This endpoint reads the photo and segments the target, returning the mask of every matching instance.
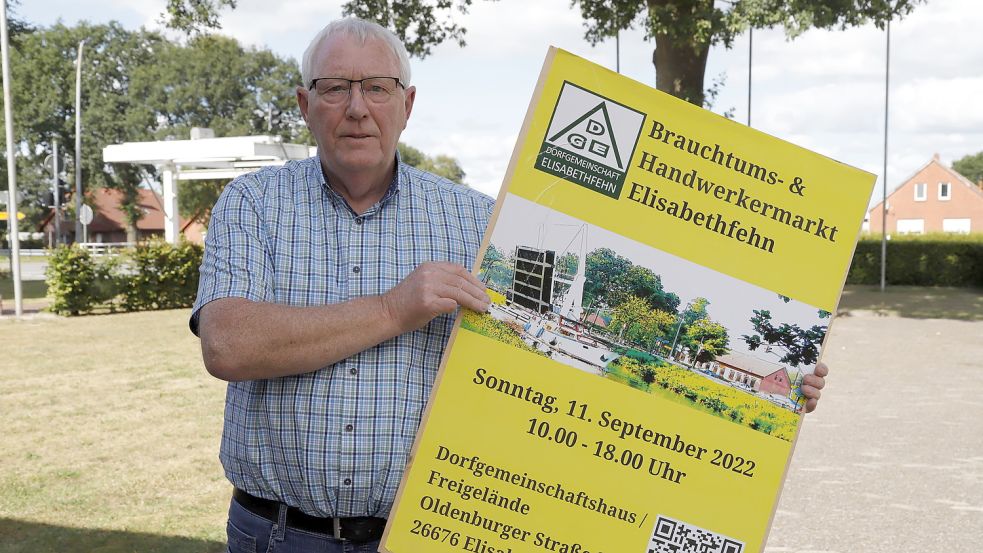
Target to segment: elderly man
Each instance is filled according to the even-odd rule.
[[[375,551],[391,506],[458,307],[484,311],[490,302],[482,284],[469,273],[494,203],[490,197],[398,162],[396,143],[411,113],[415,97],[405,48],[392,33],[373,23],[346,18],[330,24],[315,37],[302,58],[304,86],[297,89],[297,101],[317,144],[318,157],[239,177],[227,186],[212,213],[191,329],[200,335],[206,370],[229,383],[220,458],[234,489],[228,527],[229,551]]]

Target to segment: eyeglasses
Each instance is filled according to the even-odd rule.
[[[309,89],[315,91],[318,96],[328,104],[340,104],[346,102],[351,94],[351,88],[354,83],[359,83],[363,96],[367,101],[378,104],[386,103],[397,90],[397,88],[406,88],[397,77],[370,77],[356,80],[341,78],[318,78],[311,81]]]

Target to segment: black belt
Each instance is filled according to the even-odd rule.
[[[287,506],[286,527],[305,531],[324,534],[338,539],[356,543],[363,543],[381,539],[386,525],[386,519],[375,517],[318,517],[306,514],[296,508]],[[279,502],[253,496],[235,487],[232,496],[242,507],[256,515],[273,522],[278,521],[280,504]]]

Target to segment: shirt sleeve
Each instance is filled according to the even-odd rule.
[[[189,323],[192,332],[198,336],[198,320],[200,309],[213,300],[230,297],[239,297],[254,301],[274,301],[273,289],[274,275],[272,259],[268,246],[268,235],[261,205],[256,189],[248,185],[256,176],[246,175],[233,181],[226,187],[212,211],[206,236],[204,256],[200,269],[198,292]]]

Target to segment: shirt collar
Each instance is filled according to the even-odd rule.
[[[402,162],[398,150],[395,155],[396,159],[396,168],[394,176],[386,192],[379,202],[368,210],[370,212],[382,207],[398,194],[401,188],[402,183],[408,182],[409,177]],[[324,173],[321,163],[319,155],[315,155],[314,157],[310,158],[314,164],[312,171],[316,176],[316,180],[334,201],[339,201],[347,208],[354,213],[350,206],[345,198],[330,186]]]

